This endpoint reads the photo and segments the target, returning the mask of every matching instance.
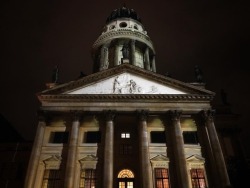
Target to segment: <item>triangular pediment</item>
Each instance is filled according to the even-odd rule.
[[[180,90],[181,89],[176,89],[165,85],[151,80],[141,76],[137,76],[137,75],[126,72],[107,78],[108,79],[97,81],[99,82],[92,83],[86,86],[84,86],[73,91],[66,92],[63,94],[184,94],[186,93]]]
[[[189,157],[185,160],[188,162],[193,163],[198,163],[203,162],[206,160],[202,157],[197,155],[193,155]]]
[[[214,93],[205,89],[170,78],[138,67],[132,65],[126,64],[122,64],[122,65],[109,69],[95,73],[74,81],[64,84],[59,85],[52,88],[44,91],[39,94],[44,95],[50,94],[57,95],[89,95],[93,94],[98,95],[123,95],[133,94],[148,95],[152,94],[157,95],[186,95],[190,94],[205,95],[214,95]]]
[[[51,157],[44,160],[45,163],[52,162],[56,162],[61,161],[62,158],[60,156],[56,155],[52,155]]]
[[[154,157],[149,160],[154,161],[156,162],[159,161],[169,161],[169,158],[163,155],[158,155]]]
[[[81,159],[80,162],[93,161],[97,161],[97,157],[92,155],[87,155],[87,156]]]

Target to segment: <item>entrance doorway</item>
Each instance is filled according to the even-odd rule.
[[[132,171],[128,169],[124,169],[120,171],[118,175],[118,188],[134,188],[134,175]]]

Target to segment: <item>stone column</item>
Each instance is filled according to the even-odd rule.
[[[68,148],[68,154],[66,166],[65,179],[65,188],[73,188],[74,184],[74,180],[76,167],[76,162],[77,148],[77,144],[79,128],[80,123],[79,118],[77,115],[74,115],[74,117],[70,133],[70,136]]]
[[[40,188],[41,187],[42,187],[44,173],[45,171],[45,163],[44,165],[43,161],[40,161],[38,166],[37,175],[35,183],[35,186]]]
[[[115,44],[115,48],[114,61],[114,66],[120,65],[119,64],[119,45],[117,44]]]
[[[155,53],[152,58],[151,65],[152,63],[152,71],[155,72],[156,72],[155,58]]]
[[[39,121],[33,146],[30,158],[26,176],[25,183],[25,188],[33,188],[35,187],[35,183],[37,171],[39,163],[40,156],[42,147],[44,134],[45,130],[46,124],[45,118],[43,114],[39,114]]]
[[[136,65],[136,61],[135,52],[135,40],[131,40],[130,44],[131,46],[130,45],[131,49],[131,61],[132,65]]]
[[[206,176],[208,180],[209,185],[206,185],[210,187],[220,188],[220,186],[218,184],[218,174],[216,169],[215,162],[211,146],[210,140],[208,134],[207,128],[205,125],[206,123],[204,113],[203,111],[194,116],[197,126],[197,128],[198,140],[201,147],[202,156],[205,158]]]
[[[103,187],[108,188],[113,188],[113,167],[114,143],[114,123],[113,121],[114,117],[114,113],[110,111],[106,114],[106,125],[105,136],[104,155],[104,160],[103,183]]]
[[[102,71],[100,70],[104,70],[108,68],[108,62],[109,64],[108,59],[108,47],[104,45],[103,47],[102,45],[101,51],[100,66],[99,70]]]
[[[141,164],[140,165],[141,169],[140,170],[142,181],[142,188],[152,188],[153,186],[152,175],[152,171],[150,162],[149,151],[148,137],[147,126],[147,112],[143,110],[143,111],[140,112],[139,117],[140,121],[139,126],[139,150],[140,160]]]
[[[144,58],[145,56],[145,66],[146,70],[150,70],[150,66],[149,55],[149,48],[147,47],[145,51]]]
[[[188,171],[186,161],[184,146],[184,142],[181,127],[180,120],[181,112],[177,111],[170,111],[169,114],[172,120],[172,128],[169,130],[173,131],[170,133],[173,137],[173,143],[172,141],[173,147],[173,152],[175,160],[175,169],[177,178],[178,186],[178,187],[185,188],[189,188],[190,186],[189,180],[188,177]]]
[[[230,181],[228,175],[224,158],[220,144],[216,129],[214,123],[213,116],[214,118],[214,111],[208,110],[210,111],[204,111],[205,119],[205,121],[209,137],[214,158],[217,171],[219,175],[220,180],[219,180],[221,188],[230,187]]]

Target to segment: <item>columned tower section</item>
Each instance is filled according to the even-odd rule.
[[[94,63],[94,72],[101,71],[107,69],[126,63],[151,71],[156,72],[155,59],[155,50],[152,42],[147,34],[147,32],[142,24],[140,19],[136,12],[132,9],[123,6],[123,8],[115,9],[107,19],[106,23],[101,34],[95,42],[93,46],[93,50],[92,54]]]

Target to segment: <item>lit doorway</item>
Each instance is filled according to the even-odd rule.
[[[132,171],[128,169],[124,169],[120,171],[118,175],[118,187],[121,188],[134,188],[134,175]]]

